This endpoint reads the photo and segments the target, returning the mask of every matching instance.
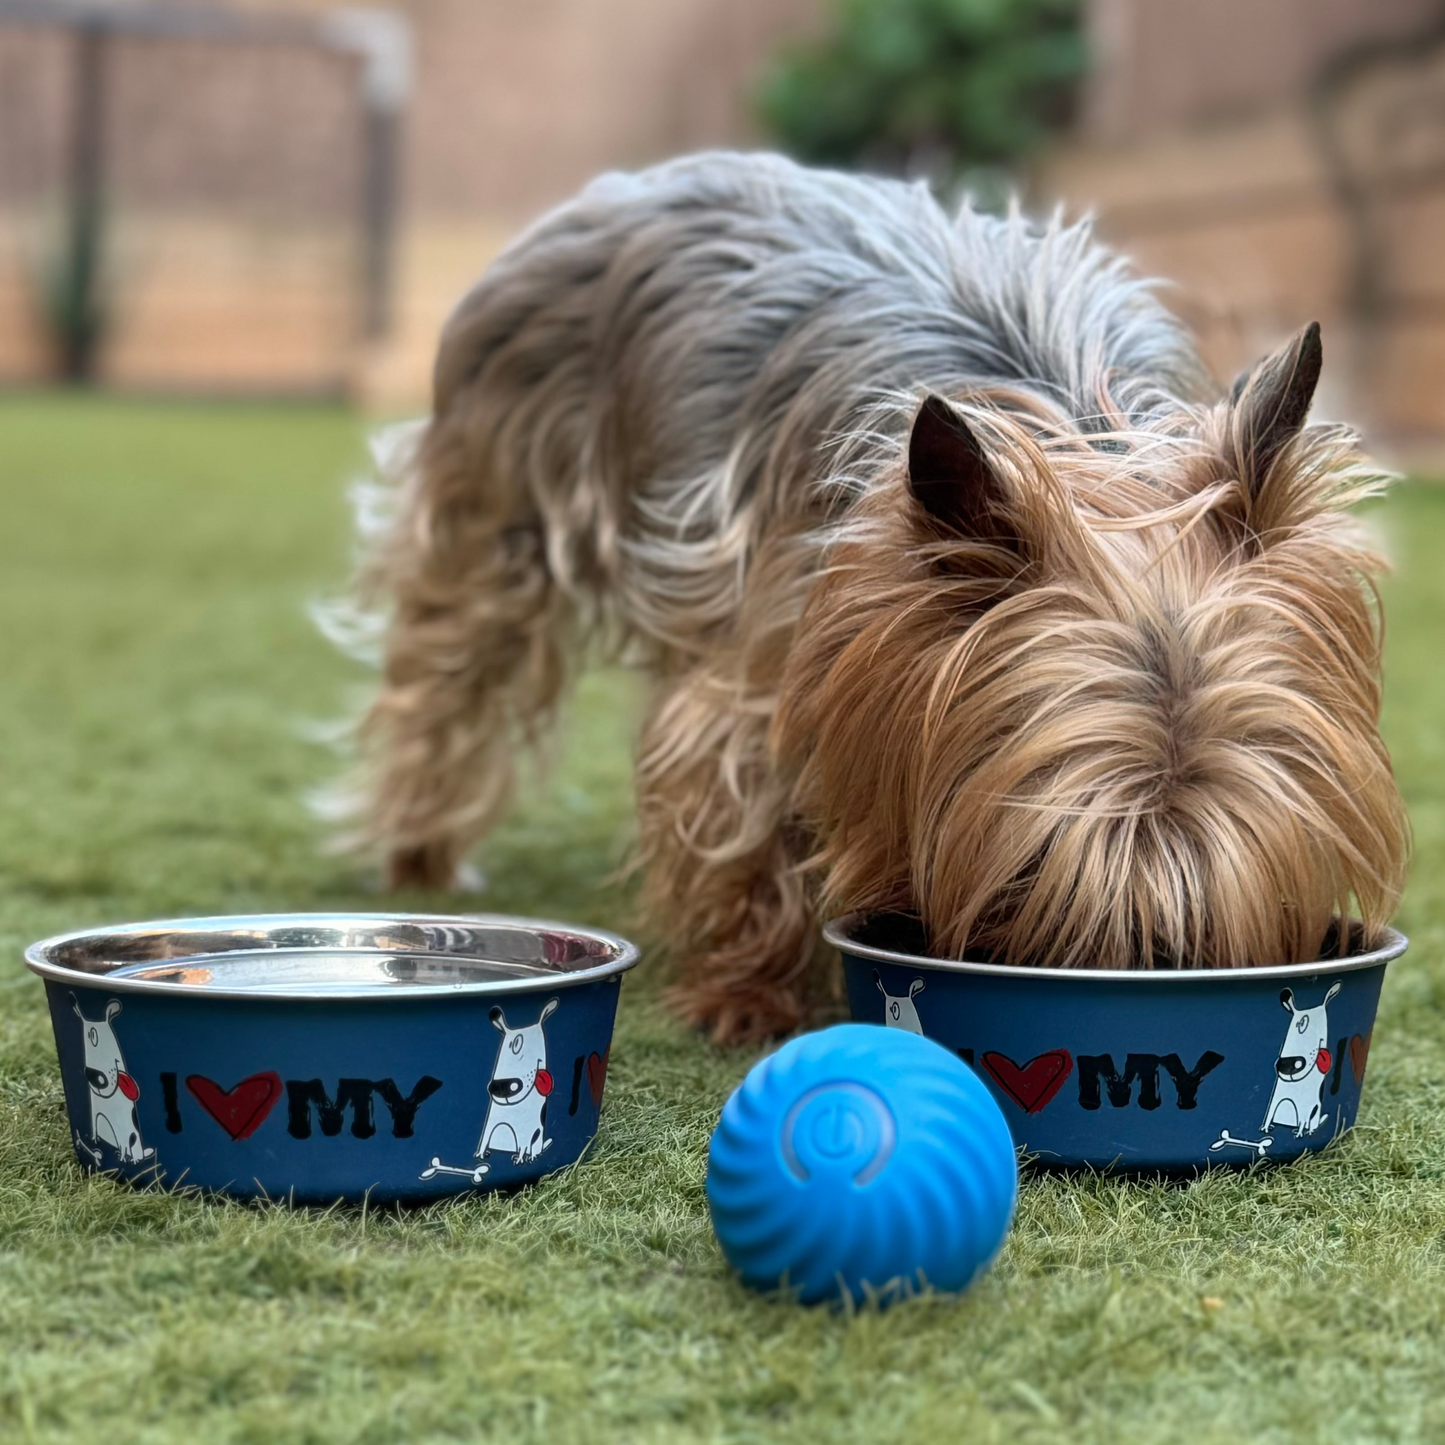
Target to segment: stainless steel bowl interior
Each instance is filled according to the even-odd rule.
[[[638,950],[622,938],[595,929],[500,916],[375,916],[279,914],[159,921],[74,933],[37,943],[26,951],[27,966],[45,978],[76,985],[96,984],[123,992],[202,992],[209,996],[306,998],[433,997],[436,991],[500,994],[589,982],[623,972],[637,962]]]
[[[1324,971],[1343,972],[1366,968],[1391,960],[1405,953],[1408,940],[1394,929],[1386,929],[1378,947],[1364,950],[1360,923],[1348,921],[1344,949],[1338,948],[1338,933],[1327,940],[1319,959],[1302,963],[1235,969],[1146,969],[1122,970],[1038,968],[997,964],[984,958],[949,959],[928,955],[924,930],[916,916],[896,914],[855,914],[831,920],[822,931],[828,943],[857,957],[922,969],[1034,979],[1084,979],[1153,986],[1202,980],[1242,981],[1266,978],[1296,978]]]

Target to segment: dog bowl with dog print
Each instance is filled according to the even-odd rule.
[[[27,949],[27,965],[45,980],[74,1146],[82,1166],[140,1183],[309,1202],[415,1200],[527,1183],[579,1159],[597,1128],[621,977],[639,958],[632,944],[599,930],[503,917],[297,915],[188,919],[138,924],[60,936]]]
[[[1355,949],[1302,964],[1234,970],[1118,971],[1039,969],[927,957],[919,922],[896,915],[846,917],[829,924],[824,935],[842,954],[852,1018],[909,1030],[942,1042],[970,1064],[995,1094],[1020,1150],[1040,1165],[1186,1173],[1203,1167],[1289,1160],[1323,1147],[1355,1122],[1384,970],[1406,947],[1406,938],[1391,930],[1374,950]]]

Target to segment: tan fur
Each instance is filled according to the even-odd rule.
[[[796,769],[795,805],[820,838],[813,861],[825,910],[917,908],[936,947],[955,956],[967,949],[1006,963],[1066,967],[1235,967],[1315,958],[1334,920],[1356,911],[1374,937],[1398,901],[1407,838],[1402,809],[1378,730],[1380,637],[1369,579],[1379,565],[1341,509],[1375,490],[1345,432],[1309,429],[1280,456],[1254,507],[1226,408],[1198,418],[1210,448],[1169,436],[1118,436],[1119,453],[1097,452],[1065,421],[1019,410],[1019,398],[977,396],[963,409],[1006,473],[1023,557],[971,540],[941,540],[909,497],[902,472],[864,501],[813,592],[784,680],[774,742]]]

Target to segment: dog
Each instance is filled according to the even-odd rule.
[[[923,978],[916,978],[911,981],[906,995],[893,995],[889,994],[878,971],[874,970],[873,976],[875,984],[885,1001],[884,1022],[886,1026],[900,1029],[921,1035],[925,1033],[914,1001],[917,995],[925,990]]]
[[[1085,224],[944,210],[922,185],[810,170],[769,155],[707,154],[596,181],[516,240],[455,309],[440,338],[430,419],[393,456],[390,488],[369,499],[357,618],[381,630],[381,686],[361,724],[351,842],[383,853],[393,886],[444,887],[507,804],[517,747],[542,739],[589,640],[626,654],[654,683],[636,762],[642,904],[680,973],[671,995],[685,1018],[728,1041],[795,1029],[817,990],[816,922],[824,913],[906,909],[922,919],[932,950],[1017,964],[1118,969],[1258,966],[1315,958],[1335,918],[1353,912],[1373,938],[1398,900],[1407,852],[1406,820],[1379,729],[1381,639],[1373,580],[1381,565],[1348,512],[1385,485],[1344,426],[1306,423],[1323,356],[1318,326],[1309,326],[1224,392],[1211,380],[1187,331]]]
[[[77,1134],[77,1141],[99,1168],[102,1160],[101,1145],[109,1145],[123,1164],[143,1163],[155,1157],[155,1149],[144,1144],[140,1131],[136,1107],[140,1088],[129,1072],[112,1024],[122,1008],[118,999],[107,1002],[103,1020],[89,1020],[82,1014],[78,1000],[72,995],[71,1007],[81,1022],[84,1053],[84,1068],[90,1104],[90,1146]]]
[[[547,1101],[555,1083],[547,1067],[547,1048],[543,1025],[559,1003],[555,998],[546,1002],[536,1023],[519,1028],[510,1027],[500,1006],[490,1010],[491,1023],[504,1036],[487,1089],[490,1101],[474,1157],[484,1161],[491,1152],[505,1148],[515,1164],[531,1163],[552,1144],[545,1132]]]
[[[1340,981],[1335,981],[1320,1004],[1312,1008],[1298,1008],[1291,988],[1280,991],[1280,1003],[1291,1018],[1276,1063],[1276,1082],[1265,1115],[1263,1128],[1266,1132],[1277,1126],[1291,1126],[1297,1135],[1314,1133],[1323,1120],[1323,1092],[1333,1061],[1329,1047],[1328,1004],[1340,990]]]

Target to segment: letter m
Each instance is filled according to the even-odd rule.
[[[1083,1109],[1096,1110],[1101,1107],[1101,1081],[1105,1087],[1111,1107],[1120,1108],[1130,1106],[1133,1084],[1137,1081],[1140,1086],[1138,1104],[1145,1110],[1157,1109],[1161,1102],[1159,1087],[1159,1056],[1152,1054],[1131,1054],[1126,1057],[1122,1076],[1117,1070],[1111,1055],[1079,1056],[1077,1061],[1079,1073],[1079,1103]]]
[[[359,1138],[369,1138],[375,1133],[372,1080],[341,1079],[338,1084],[336,1099],[331,1099],[321,1079],[286,1081],[288,1105],[288,1134],[297,1139],[310,1139],[312,1131],[312,1108],[314,1104],[322,1135],[335,1138],[342,1130],[344,1112],[349,1107],[352,1111],[352,1134]]]

